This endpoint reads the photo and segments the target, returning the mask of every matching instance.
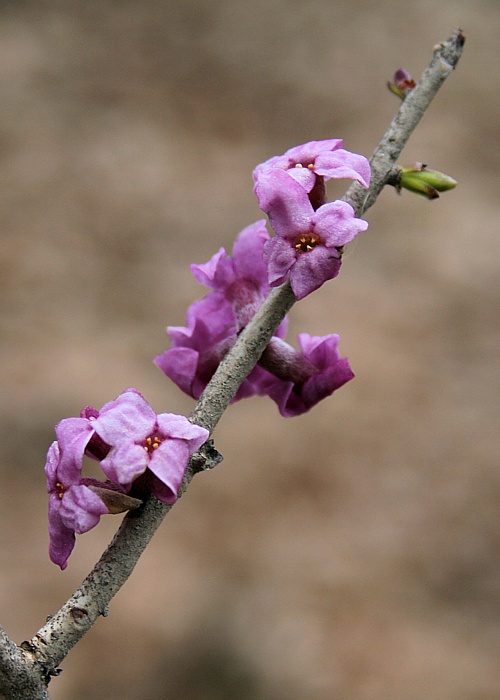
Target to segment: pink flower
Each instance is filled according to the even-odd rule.
[[[299,353],[281,339],[273,338],[261,357],[261,365],[273,373],[274,379],[267,384],[266,392],[277,404],[281,415],[288,417],[299,415],[308,411],[320,401],[328,396],[354,377],[347,358],[341,358],[338,349],[340,338],[336,333],[325,336],[313,336],[303,333],[298,336],[301,352]]]
[[[367,188],[370,181],[370,167],[368,161],[364,156],[350,152],[342,148],[343,143],[342,139],[327,139],[329,140],[313,141],[290,149],[280,156],[275,156],[256,167],[253,174],[255,184],[259,185],[260,177],[262,173],[270,169],[279,169],[284,171],[302,185],[306,192],[310,193],[316,185],[318,176],[326,180],[347,178],[355,180]]]
[[[350,205],[340,200],[322,205],[315,211],[304,188],[284,172],[279,170],[270,170],[260,173],[256,189],[261,208],[268,213],[271,225],[277,235],[264,245],[264,259],[268,266],[268,277],[270,286],[279,286],[289,278],[295,296],[300,300],[319,287],[326,281],[338,275],[341,264],[341,255],[339,248],[352,241],[358,232],[366,230],[368,223],[355,217],[354,211]]]
[[[237,321],[232,305],[221,295],[212,293],[192,304],[187,311],[187,327],[168,327],[167,332],[171,340],[171,347],[156,357],[154,362],[182,391],[196,399],[200,397],[225,354],[234,343],[237,336],[236,329]]]
[[[190,457],[205,441],[209,434],[207,430],[192,424],[185,417],[172,414],[156,414],[142,396],[135,389],[128,389],[115,400],[107,403],[100,412],[90,407],[83,409],[80,416],[61,420],[56,427],[57,440],[49,447],[45,468],[49,498],[49,554],[52,561],[64,569],[75,544],[75,534],[83,534],[97,525],[102,514],[121,513],[138,507],[142,502],[127,492],[132,488],[141,495],[151,492],[167,504],[174,502]],[[109,478],[104,481],[81,476],[84,454],[100,462],[102,469]]]
[[[263,249],[270,237],[266,227],[266,220],[262,219],[241,230],[233,246],[232,256],[228,255],[222,247],[206,264],[191,264],[192,273],[199,283],[204,285],[219,293],[232,305],[237,323],[237,331],[241,330],[253,316],[269,293],[269,286],[267,280],[267,268],[263,260]]]
[[[128,389],[114,400],[104,405],[93,424],[96,433],[110,448],[108,454],[101,462],[101,468],[109,478],[127,489],[148,470],[155,477],[148,480],[148,488],[159,500],[169,504],[174,503],[190,457],[209,438],[209,431],[192,423],[185,417],[170,413],[162,413],[157,415],[140,393],[133,389]]]

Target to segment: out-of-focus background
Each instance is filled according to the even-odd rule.
[[[464,55],[406,148],[400,164],[422,161],[459,179],[459,187],[435,202],[387,189],[367,216],[371,226],[348,250],[341,275],[292,309],[290,335],[339,333],[357,378],[303,417],[283,420],[270,400],[254,398],[231,407],[214,434],[225,461],[211,473],[199,475],[168,518],[109,611],[63,663],[64,673],[50,685],[53,699],[226,700],[490,700],[500,693],[499,439],[498,432],[500,280],[498,222],[499,8],[496,0],[423,2],[328,0],[245,0],[162,2],[22,0],[0,4],[1,387],[0,398],[0,621],[17,643],[31,636],[76,588],[110,540],[120,519],[106,516],[97,529],[79,538],[65,573],[48,561],[44,461],[55,423],[89,404],[97,407],[134,385],[158,410],[188,413],[194,404],[161,374],[151,359],[167,347],[165,325],[183,325],[187,306],[204,292],[189,275],[189,262],[204,262],[222,245],[229,250],[238,231],[262,216],[252,193],[251,169],[262,160],[308,140],[343,136],[346,148],[369,156],[399,105],[384,84],[401,65],[418,79],[436,44],[461,26],[467,38]],[[330,194],[340,196],[348,183],[337,183]]]

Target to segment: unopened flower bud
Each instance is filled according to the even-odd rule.
[[[399,68],[394,75],[393,82],[388,81],[387,84],[389,90],[403,100],[410,91],[414,89],[416,85],[416,81],[412,79],[410,73],[403,68]]]
[[[439,192],[443,192],[455,188],[458,183],[451,177],[441,172],[428,169],[425,163],[415,163],[412,165],[401,168],[397,187],[399,190],[403,188],[430,199],[435,199],[439,197]]]

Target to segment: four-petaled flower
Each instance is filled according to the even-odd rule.
[[[356,235],[368,227],[368,222],[355,217],[354,211],[348,203],[338,200],[322,205],[315,211],[304,188],[284,172],[279,170],[269,170],[261,173],[256,187],[260,197],[260,207],[269,214],[270,223],[277,235],[266,243],[264,249],[264,258],[268,266],[269,285],[278,286],[289,279],[296,298],[300,300],[319,287],[326,281],[338,275],[341,264],[341,247],[353,240]]]
[[[209,433],[208,429],[192,424],[186,417],[170,413],[162,413],[157,415],[140,393],[133,389],[128,389],[115,400],[104,405],[93,423],[94,430],[111,449],[101,463],[101,467],[108,478],[127,489],[148,470],[155,477],[148,480],[149,490],[160,500],[168,504],[174,503],[190,457],[207,440]]]
[[[189,307],[187,314],[187,325],[183,327],[167,326],[167,332],[171,340],[171,347],[156,357],[154,362],[180,389],[193,398],[198,399],[213,375],[223,357],[236,340],[236,318],[231,304],[221,295],[210,294],[194,303]],[[240,393],[244,388],[240,387]]]
[[[89,407],[83,409],[80,416],[61,420],[56,427],[57,440],[49,447],[45,468],[49,498],[49,554],[52,561],[64,569],[75,543],[75,534],[83,534],[96,526],[102,514],[119,513],[138,507],[142,501],[133,496],[151,492],[160,500],[169,504],[174,502],[190,457],[208,439],[209,431],[191,423],[183,416],[167,413],[157,415],[141,395],[135,389],[128,389],[115,400],[108,403],[99,411]],[[108,478],[104,481],[81,476],[84,455],[100,461],[102,469]]]
[[[313,141],[290,149],[280,156],[274,156],[256,167],[253,173],[254,181],[258,186],[262,172],[278,169],[284,171],[302,185],[306,192],[310,193],[317,183],[317,175],[325,180],[346,178],[356,180],[367,188],[370,181],[370,167],[367,159],[362,155],[353,153],[342,148],[343,139],[326,139],[328,140]]]
[[[232,306],[236,319],[236,331],[240,330],[248,323],[269,293],[269,287],[267,279],[267,269],[263,259],[264,246],[270,238],[266,228],[265,220],[261,219],[242,230],[238,235],[234,244],[231,257],[222,247],[206,264],[191,264],[191,271],[197,281],[223,296]]]

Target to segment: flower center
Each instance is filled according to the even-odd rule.
[[[144,441],[143,446],[147,453],[151,455],[158,448],[162,442],[162,438],[158,436],[154,435],[149,437]]]
[[[64,495],[65,489],[64,485],[60,482],[56,482],[55,486],[57,491],[57,495],[59,499],[62,499]]]
[[[296,168],[300,168],[307,167],[307,169],[312,170],[310,171],[314,170],[314,164],[311,163],[306,166],[305,166],[301,163],[296,163],[294,167]]]
[[[301,235],[296,241],[295,248],[298,252],[303,253],[309,252],[318,244],[320,240],[318,236],[312,233]]]

